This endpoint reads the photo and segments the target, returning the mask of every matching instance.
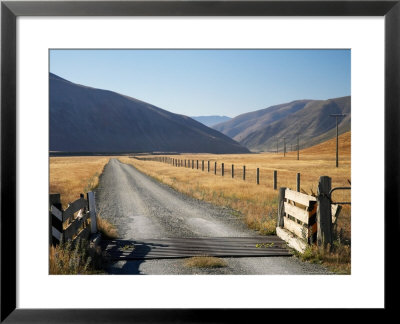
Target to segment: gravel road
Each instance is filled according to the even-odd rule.
[[[233,237],[258,236],[256,232],[247,228],[241,220],[229,209],[216,206],[188,197],[157,181],[140,172],[132,166],[122,163],[116,159],[111,159],[100,178],[99,186],[96,190],[97,211],[101,216],[117,226],[120,238],[133,240],[182,237]],[[121,261],[111,264],[107,271],[112,274],[329,274],[322,266],[299,261],[296,257],[246,257],[244,258],[224,258],[228,264],[226,268],[212,269],[194,269],[184,267],[182,259],[164,260],[153,260]]]

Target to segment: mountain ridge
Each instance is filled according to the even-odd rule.
[[[324,100],[298,100],[283,104],[277,105],[240,115],[227,122],[221,123],[212,127],[215,129],[234,139],[252,151],[272,151],[276,150],[276,141],[278,140],[279,147],[283,145],[284,136],[287,143],[297,144],[297,134],[300,138],[300,147],[308,147],[320,143],[329,139],[336,134],[336,123],[335,118],[329,117],[330,114],[347,114],[344,118],[339,118],[339,132],[340,134],[351,130],[351,96],[335,98]]]
[[[50,151],[75,152],[126,152],[130,151],[135,152],[171,151],[176,152],[201,153],[248,153],[248,150],[227,136],[186,116],[172,113],[140,100],[108,90],[99,89],[76,84],[50,72],[49,76],[50,90]]]
[[[211,127],[217,124],[227,121],[231,119],[231,117],[225,116],[215,115],[211,115],[209,116],[189,116],[193,119],[209,127]]]

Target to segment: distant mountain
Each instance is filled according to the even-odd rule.
[[[248,153],[247,149],[228,137],[186,116],[175,114],[136,99],[110,91],[97,89],[73,83],[50,73],[50,151],[73,152],[163,152],[214,153]]]
[[[226,122],[215,125],[213,128],[227,135],[253,151],[275,151],[277,139],[281,150],[282,149],[284,136],[287,144],[297,144],[297,135],[299,135],[300,145],[301,148],[312,146],[325,141],[335,136],[336,132],[336,119],[328,116],[331,114],[346,114],[345,118],[339,118],[339,133],[341,134],[351,130],[351,96],[326,100],[299,100],[240,115]]]
[[[227,121],[231,119],[231,117],[226,116],[222,116],[213,115],[209,116],[191,116],[193,119],[209,127],[211,127],[219,123],[221,123]]]

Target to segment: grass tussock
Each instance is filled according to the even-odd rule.
[[[100,233],[101,233],[103,238],[107,240],[110,239],[117,239],[119,236],[117,228],[107,220],[103,218],[102,219],[98,213],[96,220],[97,222],[97,228]]]
[[[219,268],[226,267],[227,263],[222,259],[216,257],[204,256],[195,256],[197,257],[193,257],[186,259],[185,258],[184,264],[186,267],[193,268]]]
[[[80,275],[89,274],[100,274],[105,272],[102,269],[103,261],[100,248],[91,248],[86,240],[77,239],[75,243],[71,241],[50,247],[50,254],[49,273],[59,275],[82,274]]]
[[[308,246],[304,253],[295,253],[301,260],[313,263],[322,264],[326,266],[330,270],[338,274],[351,274],[351,250],[350,246],[346,244],[341,243],[337,240],[331,245],[329,244],[325,247],[321,246],[319,247],[315,245]]]
[[[77,199],[80,193],[86,193],[93,190],[97,187],[99,181],[99,177],[103,171],[104,167],[109,162],[110,157],[86,156],[88,157],[50,157],[50,178],[49,187],[50,193],[60,193],[62,206],[65,209],[69,203]]]

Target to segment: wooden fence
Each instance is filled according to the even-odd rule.
[[[316,197],[308,195],[286,188],[280,188],[279,192],[278,215],[276,232],[278,236],[285,240],[291,247],[303,253],[308,244],[326,245],[328,243],[332,244],[332,228],[335,223],[341,208],[340,205],[332,204],[330,199],[331,183],[331,178],[326,176],[322,176],[319,181],[317,195]]]
[[[50,244],[54,245],[59,244],[62,240],[64,241],[75,240],[79,238],[85,239],[89,239],[90,235],[97,233],[96,211],[95,202],[95,196],[93,192],[87,192],[87,200],[81,193],[80,198],[69,204],[69,206],[64,210],[61,209],[60,194],[50,194],[49,201],[50,199],[49,224],[49,238]],[[89,218],[90,220],[90,228],[89,225]]]
[[[143,161],[152,161],[166,163],[176,167],[181,167],[199,170],[217,175],[225,176],[228,174],[232,178],[236,178],[255,183],[259,185],[261,181],[261,175],[260,168],[250,169],[244,165],[238,167],[233,164],[227,166],[226,164],[222,162],[199,160],[181,159],[163,156],[147,157],[142,157],[134,156],[135,159]],[[275,191],[278,187],[278,171],[274,169],[271,175],[272,181],[272,186]],[[296,178],[296,185],[297,191],[300,191],[300,173],[297,173]]]

